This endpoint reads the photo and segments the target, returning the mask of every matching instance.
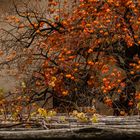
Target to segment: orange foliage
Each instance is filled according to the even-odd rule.
[[[107,1],[99,0],[80,0],[78,5],[74,7],[70,14],[65,11],[58,9],[60,2],[53,0],[49,0],[48,7],[48,14],[53,15],[53,19],[46,19],[43,22],[44,18],[39,21],[39,19],[35,21],[35,15],[33,18],[33,22],[29,25],[29,17],[32,19],[31,13],[25,13],[27,20],[20,24],[20,19],[14,16],[10,17],[7,17],[7,20],[16,24],[18,28],[25,28],[26,32],[28,29],[33,31],[32,35],[36,37],[35,44],[37,44],[37,48],[35,47],[37,51],[41,50],[41,55],[46,58],[42,66],[42,72],[44,76],[45,87],[49,87],[53,91],[62,96],[68,96],[76,93],[80,91],[85,85],[91,92],[92,88],[100,88],[99,96],[103,96],[104,103],[111,107],[113,103],[113,99],[110,94],[111,90],[115,91],[113,94],[121,95],[123,91],[127,86],[127,82],[122,80],[128,77],[137,73],[140,72],[140,61],[136,55],[136,62],[130,64],[130,73],[127,69],[125,65],[126,61],[124,57],[126,57],[124,52],[129,48],[133,48],[136,43],[136,45],[140,44],[139,31],[140,33],[140,14],[139,10],[140,2],[139,0],[136,5],[135,2],[131,0],[105,0]],[[128,103],[129,107],[135,105],[131,99]],[[122,39],[127,46],[121,46]],[[123,111],[119,113],[124,116],[125,112]],[[40,81],[35,84],[40,86]],[[135,98],[139,98],[138,94]],[[11,57],[6,59],[10,59]],[[75,89],[77,89],[75,93]]]

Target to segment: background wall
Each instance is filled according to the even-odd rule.
[[[2,69],[0,69],[0,88],[2,88],[5,90],[3,91],[8,91],[12,89],[14,88],[12,87],[15,87],[17,83],[14,78],[15,77],[9,76],[8,77],[9,70],[7,66],[3,66],[5,67]],[[8,14],[11,10],[10,11],[11,7],[11,1],[13,0],[0,0],[0,28],[3,27],[5,27],[6,28],[3,22],[2,18]],[[1,50],[1,46],[0,44],[0,48]],[[0,59],[1,61],[1,56]]]

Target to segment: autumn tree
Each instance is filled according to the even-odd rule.
[[[130,115],[135,110],[137,102],[139,101],[140,97],[135,84],[138,83],[140,76],[140,42],[139,38],[140,22],[140,12],[139,8],[140,4],[140,0],[82,0],[76,1],[75,0],[69,11],[67,8],[68,2],[64,1],[62,6],[60,1],[54,0],[47,0],[48,7],[42,12],[38,1],[38,8],[29,4],[22,5],[22,7],[16,4],[14,4],[16,15],[7,17],[6,20],[13,28],[8,31],[3,29],[3,35],[9,36],[10,39],[6,40],[4,39],[3,44],[10,46],[14,49],[24,52],[27,59],[26,63],[22,63],[25,70],[28,70],[27,65],[30,69],[31,64],[37,67],[33,73],[31,78],[34,79],[37,88],[36,91],[29,89],[29,102],[33,102],[37,100],[45,100],[44,105],[47,104],[46,94],[50,93],[54,100],[54,107],[61,107],[63,110],[66,106],[68,110],[70,110],[79,106],[92,106],[92,99],[95,98],[103,102],[114,109],[114,115]],[[18,56],[17,52],[14,58]],[[33,97],[38,96],[36,99]],[[23,72],[23,67],[21,67],[21,68]]]

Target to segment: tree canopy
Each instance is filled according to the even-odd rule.
[[[21,93],[17,95],[19,100],[25,102],[29,105],[40,100],[44,100],[43,108],[47,103],[49,98],[54,97],[54,108],[59,108],[61,111],[66,110],[78,109],[78,106],[92,106],[93,99],[97,99],[114,109],[114,115],[129,115],[133,113],[140,99],[140,94],[136,86],[140,78],[140,0],[81,0],[73,1],[73,6],[67,1],[61,2],[58,0],[46,0],[47,6],[44,10],[41,4],[37,0],[37,7],[32,3],[19,4],[14,3],[15,14],[11,16],[7,16],[5,20],[8,24],[9,30],[1,28],[2,34],[1,40],[3,45],[3,50],[0,51],[2,55],[7,49],[10,53],[0,65],[7,64],[12,65],[12,63],[19,67],[19,72],[23,72],[27,77],[22,89]],[[1,102],[1,105],[7,102],[4,97]],[[21,102],[15,106],[23,108]],[[47,96],[48,93],[51,96]]]

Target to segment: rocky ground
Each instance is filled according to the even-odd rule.
[[[124,138],[128,140],[131,139],[140,139],[140,117],[138,116],[121,117],[107,116],[98,116],[98,121],[94,122],[89,121],[87,122],[82,122],[71,116],[65,116],[65,122],[64,119],[62,121],[62,117],[64,117],[64,115],[55,116],[50,118],[52,122],[42,121],[38,122],[38,126],[37,123],[35,128],[35,119],[33,124],[30,123],[30,127],[22,127],[26,125],[20,123],[14,124],[13,127],[10,127],[11,124],[7,122],[6,124],[2,123],[0,125],[0,139],[61,139],[111,139],[120,139]],[[33,126],[34,123],[34,128]]]

